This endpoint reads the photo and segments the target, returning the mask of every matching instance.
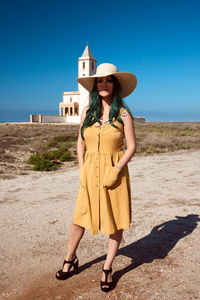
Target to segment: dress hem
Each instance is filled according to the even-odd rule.
[[[109,232],[110,233],[100,230],[100,229],[97,231],[95,231],[91,232],[91,229],[88,227],[84,226],[77,222],[72,221],[73,224],[76,225],[77,225],[86,229],[89,230],[91,235],[95,235],[99,233],[100,232],[104,234],[105,234],[109,235],[114,234],[120,230],[125,230],[130,228],[130,224],[129,226],[124,226],[122,229],[122,227],[116,230],[117,231]]]

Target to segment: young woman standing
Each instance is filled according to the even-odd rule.
[[[56,278],[61,280],[67,279],[71,268],[74,267],[75,272],[78,273],[78,259],[76,255],[77,248],[86,228],[94,235],[100,231],[109,235],[107,256],[103,268],[102,277],[100,283],[102,291],[108,292],[112,287],[112,264],[120,245],[124,229],[130,228],[131,218],[131,194],[129,173],[127,164],[136,152],[136,142],[134,128],[133,118],[128,108],[122,99],[130,94],[136,88],[137,80],[134,74],[118,72],[117,68],[112,64],[104,63],[99,66],[95,75],[87,77],[77,78],[78,82],[91,93],[91,103],[82,111],[79,134],[77,144],[77,152],[79,167],[80,185],[73,219],[70,230],[70,235],[67,254],[63,264],[63,268],[57,272]],[[126,151],[123,150],[123,140],[124,136],[126,141]]]

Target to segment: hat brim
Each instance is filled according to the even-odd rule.
[[[95,79],[95,78],[100,77],[106,77],[104,76],[114,75],[118,80],[120,84],[121,88],[121,89],[122,98],[124,98],[131,94],[134,90],[136,87],[137,83],[137,79],[135,75],[131,73],[125,72],[115,72],[117,73],[113,73],[104,75],[96,74],[88,77],[84,77],[76,78],[76,79],[84,88],[90,92],[92,91],[94,85]]]

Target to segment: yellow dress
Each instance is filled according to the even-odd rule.
[[[91,234],[97,234],[99,230],[103,233],[108,234],[112,234],[116,232],[120,229],[126,229],[130,227],[131,219],[131,193],[128,167],[126,164],[121,171],[113,167],[115,166],[123,155],[123,149],[124,125],[115,120],[113,123],[119,128],[113,127],[109,122],[101,126],[94,124],[92,126],[85,128],[83,133],[85,141],[86,149],[83,166],[79,169],[80,183],[75,210],[73,218],[73,223],[83,227],[89,229]],[[123,108],[122,108],[119,115],[121,115]]]

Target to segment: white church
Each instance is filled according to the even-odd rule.
[[[64,92],[63,95],[63,101],[59,103],[59,115],[30,115],[30,123],[36,122],[43,123],[58,123],[62,122],[72,124],[80,124],[80,118],[83,108],[89,104],[90,95],[89,92],[78,83],[78,91]],[[88,45],[87,45],[82,55],[78,60],[78,77],[90,76],[96,73],[96,64],[97,62],[95,58],[93,57]]]
[[[89,104],[90,95],[88,91],[78,83],[78,91],[74,92],[63,92],[63,101],[59,103],[59,115],[30,115],[30,123],[59,123],[80,124],[80,118],[83,108]],[[97,61],[93,56],[87,44],[82,56],[78,60],[78,77],[88,76],[92,75],[96,73],[96,69]]]
[[[67,116],[66,121],[69,123],[80,123],[80,116],[82,112],[83,108],[89,104],[89,92],[83,87],[78,83],[78,91],[68,92],[64,92],[63,95],[63,102],[60,102],[59,107],[59,115],[62,116]],[[95,74],[96,72],[96,64],[97,62],[95,58],[93,57],[88,45],[87,45],[81,57],[79,57],[78,62],[78,77],[90,76]]]
[[[63,95],[63,101],[59,103],[59,115],[30,115],[30,124],[35,122],[40,123],[59,123],[76,124],[80,124],[80,118],[83,108],[89,104],[90,98],[90,93],[82,86],[78,82],[78,91],[64,92]],[[96,68],[97,62],[95,58],[93,57],[88,45],[87,45],[82,55],[78,60],[78,77],[90,76],[96,74]],[[135,120],[141,122],[145,122],[145,117],[134,117]]]

